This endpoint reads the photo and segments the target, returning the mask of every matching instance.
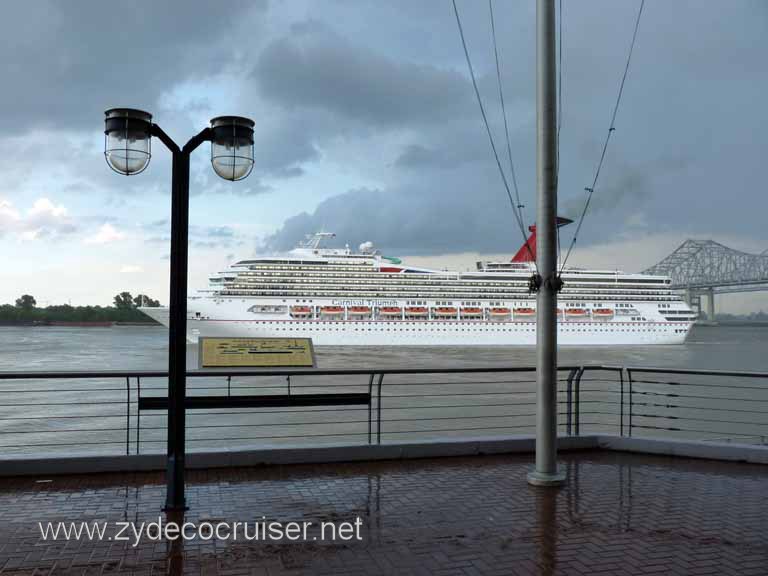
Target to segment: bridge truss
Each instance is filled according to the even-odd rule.
[[[671,254],[643,272],[650,274],[668,275],[672,280],[672,287],[679,289],[698,290],[715,290],[719,293],[768,290],[768,249],[760,254],[751,254],[733,249],[711,240],[692,240],[688,239]]]

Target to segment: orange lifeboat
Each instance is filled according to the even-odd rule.
[[[423,307],[406,307],[405,312],[406,316],[417,317],[425,317],[429,314],[427,308]]]
[[[489,310],[489,316],[490,320],[495,321],[504,321],[509,320],[512,311],[508,308],[502,307],[494,307]]]
[[[371,314],[371,308],[367,306],[353,306],[347,309],[350,316],[367,316]]]
[[[588,316],[587,310],[579,308],[569,308],[571,309],[566,309],[565,313],[567,317],[576,318],[583,318]]]
[[[481,318],[483,314],[482,309],[477,307],[466,307],[461,309],[461,318]]]
[[[312,312],[311,308],[307,306],[292,306],[290,309],[290,314],[292,317],[305,318],[311,316]]]
[[[614,316],[614,312],[612,309],[604,308],[597,308],[592,311],[593,318],[598,319],[609,319]]]
[[[381,317],[394,318],[399,318],[402,313],[402,309],[398,307],[383,307],[379,309],[379,314]]]
[[[325,306],[320,308],[320,314],[322,318],[338,318],[343,317],[344,313],[344,308],[340,306]]]
[[[536,310],[533,308],[529,308],[514,308],[514,315],[516,319],[521,319],[534,318],[536,315]]]
[[[456,317],[457,313],[458,313],[458,309],[454,307],[438,307],[433,309],[435,316],[440,317]]]

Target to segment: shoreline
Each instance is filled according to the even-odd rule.
[[[52,321],[48,320],[38,321],[9,321],[5,320],[0,322],[0,327],[71,327],[94,328],[104,328],[117,327],[136,326],[149,327],[151,326],[158,327],[163,325],[155,321],[137,322],[109,321]]]

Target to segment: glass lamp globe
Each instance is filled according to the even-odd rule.
[[[151,141],[150,130],[152,117],[149,113],[138,110],[125,108],[115,108],[105,111],[105,157],[108,164],[114,171],[124,175],[133,175],[141,173],[148,166],[151,156]]]
[[[247,118],[232,116],[222,116],[211,120],[212,137],[211,142],[211,160],[214,171],[222,178],[232,181],[242,180],[249,175],[253,167],[254,159],[253,121]]]

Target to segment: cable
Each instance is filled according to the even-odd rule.
[[[474,89],[494,157],[502,179],[503,184],[514,212],[523,238],[524,244],[527,248],[535,267],[536,265],[535,259],[527,240],[523,224],[515,207],[514,200],[494,142],[485,110],[482,102],[468,50],[459,14],[456,3],[456,0],[452,0],[453,7],[458,27],[463,48]]]
[[[638,11],[633,34],[627,59],[619,90],[613,111],[609,128],[603,146],[600,158],[591,186],[584,189],[588,192],[587,198],[571,243],[565,257],[560,270],[561,274],[576,242],[591,201],[601,170],[605,157],[607,148],[612,134],[615,130],[615,122],[630,64],[635,44],[640,21],[644,6],[645,0],[641,0],[640,7]]]
[[[511,146],[508,128],[508,124],[502,87],[499,58],[497,44],[495,29],[495,23],[492,0],[488,1],[495,59],[497,80],[500,100],[504,125],[507,153],[509,162],[512,181],[515,193],[516,207],[519,214],[520,221],[524,223],[525,221],[522,210],[524,207],[521,203],[514,165],[511,153]]]
[[[557,146],[556,159],[557,163],[556,178],[556,197],[559,197],[560,156],[560,136],[561,132],[563,111],[562,104],[562,55],[563,51],[562,47],[563,43],[562,22],[563,24],[563,9],[562,0],[559,0],[559,19],[558,42],[559,55],[558,56],[558,96],[557,119],[558,123],[556,141]],[[562,254],[561,244],[560,226],[556,226],[558,249],[558,260]]]

